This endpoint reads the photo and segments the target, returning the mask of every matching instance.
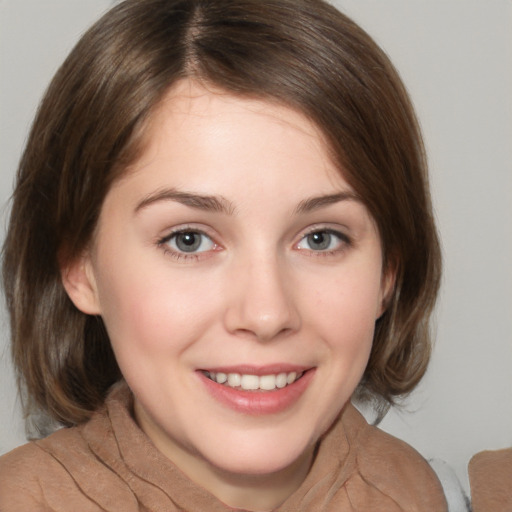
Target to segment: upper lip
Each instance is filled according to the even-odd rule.
[[[311,366],[298,365],[286,363],[277,363],[268,365],[260,366],[247,364],[237,365],[222,366],[204,367],[199,370],[215,373],[223,373],[227,374],[234,373],[248,375],[254,375],[258,376],[294,372],[299,373],[304,372],[311,368]]]

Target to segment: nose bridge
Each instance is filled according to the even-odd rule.
[[[300,318],[296,306],[295,299],[288,272],[284,259],[274,252],[254,252],[248,257],[236,262],[232,277],[235,285],[235,292],[231,297],[226,314],[226,324],[229,331],[250,334],[263,341],[272,339],[278,335],[296,330],[300,324]]]

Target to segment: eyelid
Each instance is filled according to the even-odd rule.
[[[349,241],[351,238],[347,232],[349,229],[338,224],[334,227],[332,223],[316,223],[304,229],[300,235],[300,239],[304,238],[304,237],[317,232],[323,232],[330,233],[336,235],[345,240]]]
[[[164,235],[158,238],[158,243],[164,243],[168,241],[175,236],[180,234],[185,233],[191,232],[201,234],[206,236],[211,239],[212,237],[206,230],[190,225],[186,225],[172,228]]]
[[[316,224],[309,227],[304,230],[302,236],[306,236],[313,233],[318,232],[326,232],[338,235],[341,237],[348,238],[348,234],[345,233],[343,227],[334,227],[329,224]]]

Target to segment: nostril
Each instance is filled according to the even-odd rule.
[[[290,335],[294,332],[294,329],[287,327],[280,329],[273,330],[271,329],[266,329],[259,327],[261,328],[247,329],[237,329],[232,333],[242,337],[250,339],[251,338],[261,342],[265,342],[279,339],[284,338]]]

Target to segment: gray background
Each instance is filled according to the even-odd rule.
[[[335,4],[361,24],[388,53],[401,73],[416,106],[424,132],[430,165],[435,208],[443,243],[445,266],[443,287],[436,314],[437,342],[428,375],[406,404],[405,411],[391,411],[380,426],[410,443],[425,456],[441,458],[451,465],[467,490],[466,466],[471,455],[483,449],[495,449],[512,445],[512,179],[512,1],[505,0],[336,0]],[[82,31],[114,2],[107,0],[0,0],[0,193],[2,238],[14,172],[36,106],[49,80]],[[2,309],[0,342],[0,454],[24,442],[24,435],[9,358],[5,317]]]

